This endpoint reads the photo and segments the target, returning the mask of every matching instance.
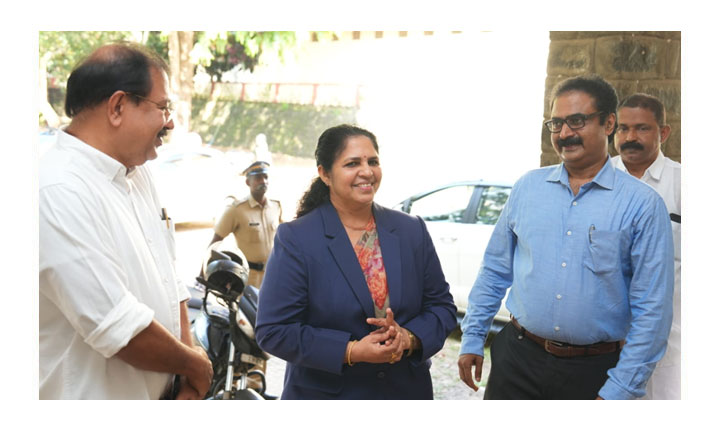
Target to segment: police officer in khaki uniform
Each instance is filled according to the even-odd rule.
[[[269,198],[265,196],[268,186],[268,173],[269,163],[262,161],[256,161],[242,172],[246,177],[246,183],[250,189],[250,195],[242,199],[236,200],[228,206],[214,227],[215,234],[211,243],[224,239],[228,234],[233,233],[239,248],[247,258],[250,269],[248,284],[260,288],[264,274],[264,268],[272,247],[275,234],[278,226],[282,221],[282,211],[280,202]]]

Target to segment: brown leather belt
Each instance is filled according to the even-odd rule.
[[[609,342],[604,342],[588,345],[574,345],[545,339],[530,332],[521,326],[513,316],[510,323],[521,332],[521,337],[525,336],[542,347],[547,352],[559,357],[565,357],[588,356],[612,353],[621,350],[625,341]]]

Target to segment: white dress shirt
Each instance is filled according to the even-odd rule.
[[[39,373],[41,399],[158,399],[169,384],[172,375],[138,369],[113,356],[154,319],[180,339],[180,302],[190,297],[174,269],[174,228],[171,222],[161,219],[162,212],[149,170],[142,165],[129,171],[118,161],[64,132],[60,132],[57,144],[44,155],[40,162],[39,197]]]
[[[680,399],[681,347],[681,223],[671,222],[673,232],[674,250],[674,270],[673,321],[666,352],[664,356],[658,363],[655,370],[646,387],[648,399]],[[681,164],[666,157],[660,151],[658,157],[647,169],[640,180],[652,186],[663,198],[669,213],[681,215]],[[619,155],[611,158],[618,169],[627,171]]]

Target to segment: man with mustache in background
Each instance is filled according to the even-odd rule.
[[[193,345],[186,306],[190,294],[175,272],[174,227],[168,214],[161,206],[146,161],[157,157],[156,149],[162,145],[164,136],[174,127],[168,81],[168,66],[158,55],[138,44],[117,43],[100,47],[74,69],[68,80],[65,110],[72,121],[59,135],[57,143],[39,161],[39,399],[200,399],[207,393],[213,373],[212,365],[202,348]]]
[[[671,130],[666,121],[665,107],[659,99],[648,94],[638,93],[628,97],[620,103],[618,111],[618,127],[615,140],[615,148],[620,155],[611,158],[617,169],[628,173],[653,187],[662,197],[669,212],[673,234],[675,275],[674,279],[673,318],[667,350],[655,369],[648,383],[646,399],[680,399],[680,391],[681,317],[681,164],[664,156],[660,148],[670,135]]]
[[[507,290],[511,286],[506,306],[512,315],[511,321],[493,338],[491,368],[484,397],[488,399],[632,399],[644,396],[646,382],[665,351],[672,318],[673,247],[670,223],[662,198],[651,188],[613,166],[608,155],[608,141],[615,131],[617,96],[613,87],[599,76],[584,76],[562,80],[551,92],[551,119],[544,123],[551,134],[551,142],[563,163],[530,171],[515,184],[487,246],[481,270],[469,296],[467,312],[462,322],[462,341],[458,363],[460,379],[476,391],[481,377],[484,344],[493,319]]]

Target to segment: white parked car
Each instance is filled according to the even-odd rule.
[[[192,222],[210,224],[220,215],[228,201],[227,196],[245,196],[248,189],[241,172],[245,167],[236,166],[222,151],[206,146],[164,146],[159,149],[157,159],[147,162],[154,176],[160,200],[166,207],[169,215],[176,224]]]
[[[453,183],[411,197],[393,207],[410,214],[419,216],[425,221],[432,239],[460,316],[464,315],[467,309],[469,294],[481,267],[485,249],[501,212],[511,192],[512,184],[488,182],[480,180]],[[504,305],[505,299],[495,319],[495,330],[510,319],[509,313]]]

